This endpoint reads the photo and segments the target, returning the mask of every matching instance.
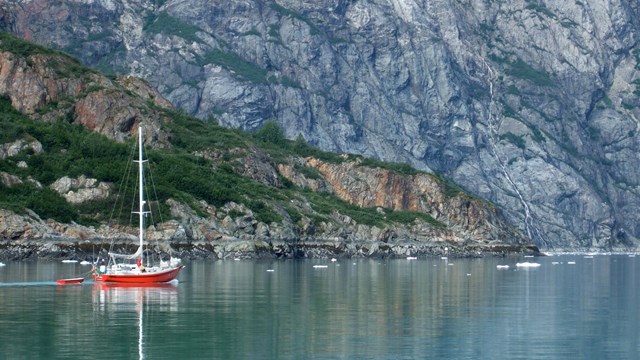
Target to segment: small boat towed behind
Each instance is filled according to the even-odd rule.
[[[60,279],[57,279],[56,282],[61,285],[78,284],[82,284],[85,279],[81,277],[79,278]]]

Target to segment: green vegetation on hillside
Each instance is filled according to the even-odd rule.
[[[394,212],[386,208],[383,214],[374,208],[361,208],[343,201],[330,194],[315,193],[296,188],[290,183],[282,189],[276,189],[237,174],[234,170],[235,163],[232,158],[213,167],[211,162],[192,153],[199,150],[211,149],[223,152],[236,148],[244,149],[255,145],[274,157],[299,154],[314,155],[328,160],[341,161],[345,160],[335,154],[325,153],[308,145],[302,140],[288,141],[274,122],[268,123],[258,132],[250,134],[204,122],[179,112],[167,111],[173,121],[163,124],[172,134],[173,148],[168,150],[147,149],[147,156],[151,165],[150,178],[154,182],[157,201],[151,205],[160,208],[164,220],[171,218],[165,200],[172,198],[182,201],[198,211],[197,201],[202,200],[219,208],[230,201],[243,204],[252,211],[258,220],[269,223],[282,221],[284,217],[273,208],[284,208],[291,221],[299,221],[303,215],[317,221],[331,221],[331,214],[337,211],[359,223],[379,226],[395,222],[409,223],[419,219],[437,226],[443,226],[426,214],[410,212]],[[135,155],[135,147],[132,141],[122,144],[65,121],[48,123],[33,121],[13,109],[7,97],[0,99],[0,125],[4,130],[0,135],[0,143],[7,143],[20,139],[35,139],[42,143],[43,150],[40,154],[24,151],[15,156],[0,161],[0,171],[15,175],[22,179],[32,178],[42,184],[42,189],[30,183],[0,188],[0,207],[19,212],[28,207],[44,218],[50,218],[63,222],[75,221],[86,224],[93,224],[111,219],[125,223],[130,219],[131,202],[117,205],[119,211],[113,212],[115,198],[74,206],[70,205],[59,195],[47,187],[63,176],[76,178],[82,175],[112,184],[114,194],[121,193],[120,200],[133,201],[135,188],[125,188],[121,183],[122,174],[126,172],[128,160]],[[316,213],[307,213],[290,205],[296,199],[308,200]],[[310,168],[300,172],[311,178],[318,177],[319,173]],[[18,163],[23,161],[28,167],[18,167]]]
[[[70,76],[81,76],[87,73],[93,73],[93,71],[83,65],[76,59],[61,51],[51,49],[26,41],[6,32],[0,32],[0,50],[12,52],[16,55],[26,58],[27,63],[29,63],[29,56],[41,54],[42,55],[50,55],[49,65],[56,73],[59,77]]]
[[[309,26],[310,32],[311,35],[315,35],[319,33],[319,29],[307,18],[297,12],[290,9],[284,7],[274,2],[270,5],[272,9],[278,12],[283,16],[290,17],[301,21],[305,23]]]
[[[237,54],[230,52],[226,52],[220,49],[212,49],[204,54],[198,61],[200,65],[209,64],[217,64],[230,71],[238,78],[258,84],[280,84],[289,87],[300,87],[299,83],[289,77],[282,75],[278,77],[271,75],[268,76],[268,72],[259,66],[249,61],[245,60]]]
[[[507,74],[517,78],[530,81],[536,85],[546,87],[555,85],[549,74],[543,71],[538,70],[518,57],[514,62],[507,58],[494,55],[489,55],[491,60],[499,64],[503,64],[506,68],[505,71]],[[510,88],[513,91],[518,89]]]
[[[506,140],[513,144],[517,147],[521,149],[525,149],[526,145],[525,140],[520,136],[518,136],[510,132],[506,132],[508,133],[502,134],[498,137],[502,140]]]
[[[67,55],[59,51],[47,48],[21,39],[9,33],[5,32],[0,32],[0,49],[4,51],[9,51],[19,56],[26,57],[36,54],[57,55],[62,55],[67,56]]]
[[[219,49],[214,49],[207,52],[200,61],[203,64],[216,64],[234,72],[240,78],[259,84],[267,83],[267,71],[250,62],[246,61],[236,54],[232,52],[225,52]]]
[[[175,35],[192,42],[201,42],[197,35],[197,31],[203,31],[197,26],[190,24],[172,16],[165,11],[161,11],[158,15],[153,14],[147,17],[145,21],[144,30],[154,33],[163,33],[169,35]]]

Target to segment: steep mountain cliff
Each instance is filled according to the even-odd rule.
[[[500,1],[349,0],[293,1],[114,0],[56,1],[35,0],[26,2],[9,0],[0,5],[0,26],[23,37],[73,53],[85,64],[117,74],[132,74],[147,80],[175,105],[202,118],[215,117],[222,125],[253,130],[269,119],[275,119],[292,139],[300,136],[325,150],[362,154],[386,160],[406,162],[422,169],[441,173],[469,191],[504,208],[508,219],[543,247],[612,249],[638,246],[640,237],[639,151],[640,81],[640,6],[637,1],[563,2],[538,0]]]
[[[64,256],[73,251],[90,253],[116,239],[116,246],[127,247],[127,239],[135,238],[137,224],[126,223],[131,203],[114,204],[134,195],[121,176],[131,155],[127,150],[129,139],[143,123],[149,158],[153,165],[154,200],[147,203],[156,216],[150,216],[149,240],[160,240],[166,248],[181,251],[183,256],[205,257],[250,256],[290,257],[303,256],[405,256],[446,254],[461,255],[538,253],[537,249],[528,238],[508,224],[498,208],[439,178],[401,164],[390,164],[353,155],[338,155],[317,150],[302,140],[289,141],[273,121],[252,135],[205,122],[172,109],[171,105],[143,81],[129,76],[110,78],[89,69],[63,54],[24,41],[0,32],[0,208],[0,257]]]

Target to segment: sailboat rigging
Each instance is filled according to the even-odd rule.
[[[174,280],[184,265],[180,263],[180,259],[171,257],[169,261],[161,261],[157,264],[153,265],[145,262],[144,251],[144,220],[149,211],[145,211],[144,186],[144,171],[143,164],[147,161],[143,157],[143,128],[139,125],[138,132],[138,160],[134,160],[138,165],[138,188],[139,192],[138,197],[138,211],[132,212],[139,215],[139,230],[138,235],[139,245],[136,251],[132,254],[122,254],[109,252],[110,260],[108,264],[95,264],[93,271],[93,277],[96,282],[129,283],[162,283]],[[117,259],[130,260],[137,259],[136,264],[120,262]]]

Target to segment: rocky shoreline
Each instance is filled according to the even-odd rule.
[[[204,242],[176,242],[162,244],[161,249],[151,252],[164,256],[175,256],[184,260],[257,259],[337,258],[394,258],[417,257],[436,257],[445,256],[457,258],[494,256],[503,257],[530,255],[538,256],[542,255],[538,248],[532,245],[492,244],[473,244],[463,245],[446,242],[428,242],[406,241],[395,243],[387,243],[379,241],[349,241],[312,239],[291,241],[256,240],[231,240]],[[0,241],[0,259],[13,261],[42,259],[47,260],[72,259],[89,261],[105,255],[111,244],[106,242],[96,242],[88,240],[80,241],[70,239],[45,241],[41,240]],[[113,245],[116,251],[127,252],[135,251],[133,244],[127,245],[121,243]]]

